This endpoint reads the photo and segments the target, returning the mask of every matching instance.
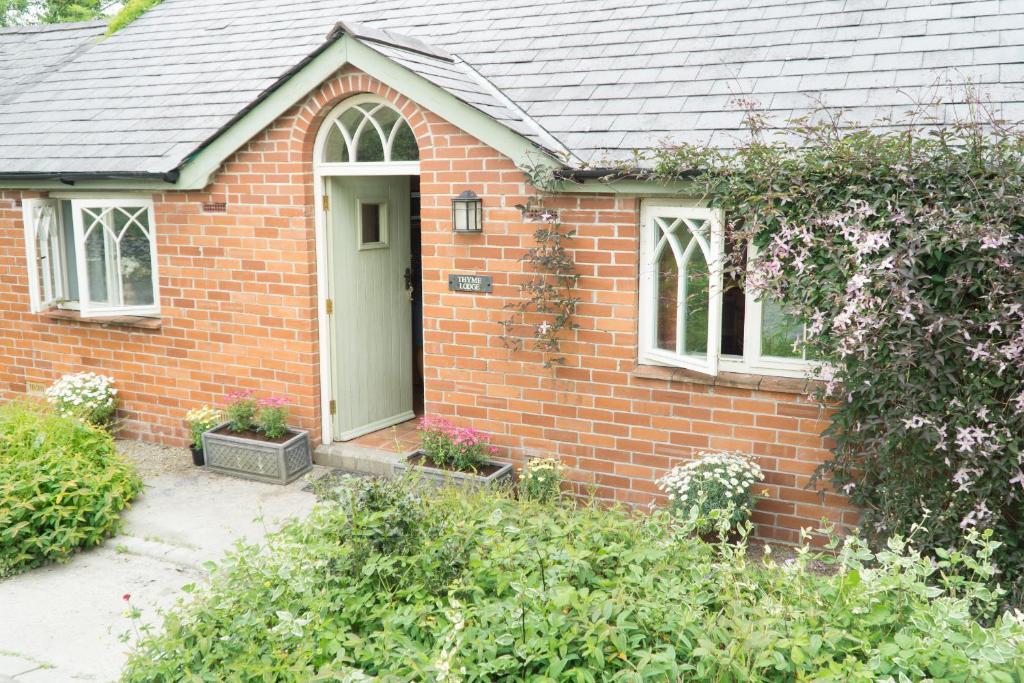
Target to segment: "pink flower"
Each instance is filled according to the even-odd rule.
[[[288,400],[286,397],[278,396],[271,396],[259,400],[258,405],[265,408],[282,408],[288,406]]]
[[[122,596],[122,600],[126,602],[130,601],[131,597],[131,593],[126,593]]]
[[[225,395],[225,403],[233,403],[238,401],[249,400],[253,397],[253,391],[246,389],[230,392]]]

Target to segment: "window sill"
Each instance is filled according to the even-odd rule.
[[[810,394],[823,384],[820,380],[729,372],[721,372],[716,376],[710,376],[690,369],[651,365],[637,364],[629,375],[634,378],[682,382],[694,384],[793,394]]]
[[[115,326],[139,329],[156,330],[162,328],[162,320],[158,318],[138,316],[112,316],[83,318],[78,311],[62,309],[51,309],[40,313],[41,317],[55,321],[64,321],[103,326]]]

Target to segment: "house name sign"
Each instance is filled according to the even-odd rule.
[[[450,274],[448,281],[449,291],[489,293],[493,291],[492,276],[458,274]]]

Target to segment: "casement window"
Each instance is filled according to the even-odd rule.
[[[145,198],[122,199],[28,199],[23,202],[31,310],[37,312],[56,307],[78,310],[83,318],[114,316],[154,316],[159,314],[158,276],[152,200]]]
[[[687,368],[712,376],[724,371],[798,377],[806,376],[812,364],[797,345],[804,333],[804,324],[791,316],[776,302],[758,300],[725,274],[725,236],[722,216],[719,211],[707,208],[645,202],[641,212],[639,359],[641,363]]]

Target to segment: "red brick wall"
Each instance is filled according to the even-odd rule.
[[[825,455],[820,409],[798,394],[716,386],[635,372],[637,312],[638,198],[582,194],[554,199],[564,223],[579,231],[573,247],[580,274],[579,332],[563,346],[569,367],[545,371],[538,353],[507,351],[499,340],[506,304],[519,296],[517,285],[525,279],[520,255],[533,244],[533,224],[524,223],[515,205],[524,203],[531,191],[512,161],[367,76],[344,70],[287,113],[228,160],[209,187],[201,192],[168,192],[155,195],[163,327],[146,330],[47,319],[29,313],[21,213],[15,202],[31,194],[0,190],[0,393],[11,398],[69,371],[90,370],[110,374],[118,380],[128,435],[174,444],[185,443],[183,412],[199,403],[216,403],[227,390],[243,388],[291,396],[299,424],[320,435],[320,403],[312,149],[319,123],[333,105],[353,93],[376,92],[394,103],[410,122],[421,148],[426,408],[430,412],[446,414],[494,434],[506,457],[519,463],[526,451],[557,454],[569,467],[577,489],[608,500],[644,505],[658,500],[654,478],[698,449],[736,449],[757,454],[768,473],[768,498],[759,504],[756,518],[762,534],[793,541],[797,527],[815,525],[822,516],[853,522],[840,497],[805,490],[808,476]],[[454,236],[449,225],[451,196],[472,188],[485,202],[485,233]],[[453,294],[446,289],[448,273],[477,272],[494,276],[493,295]],[[226,202],[226,213],[203,213],[203,203]]]

